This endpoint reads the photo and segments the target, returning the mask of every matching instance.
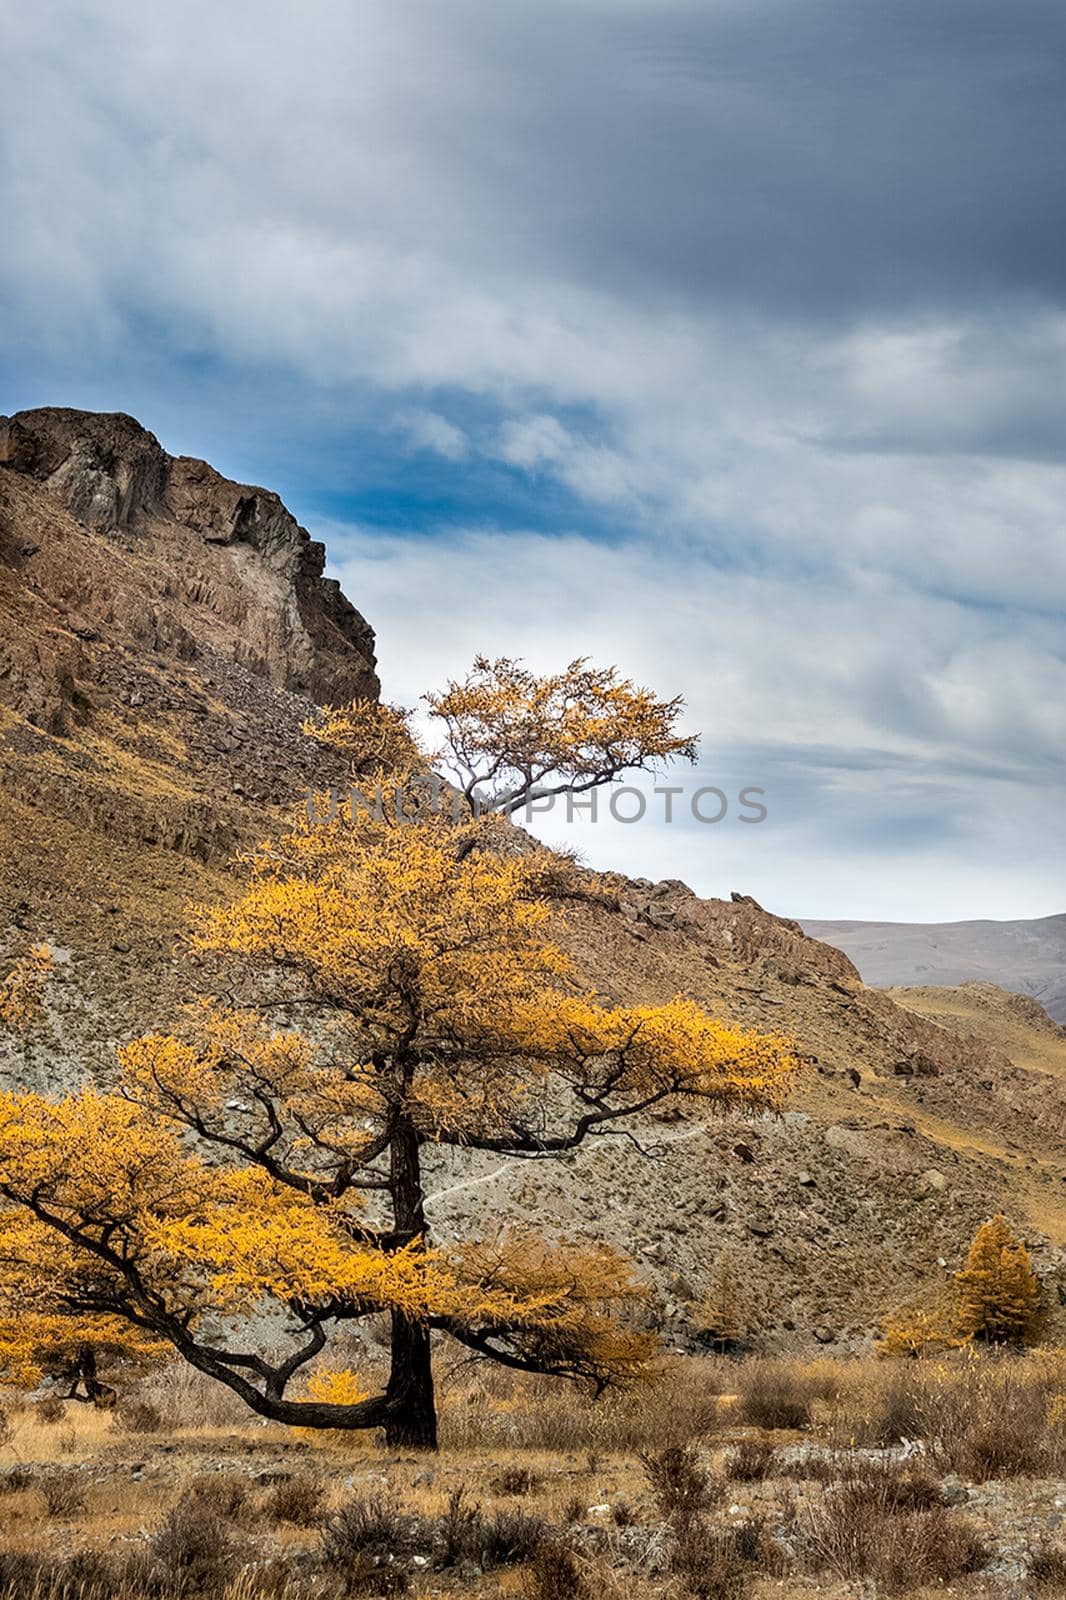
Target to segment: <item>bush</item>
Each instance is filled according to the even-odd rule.
[[[677,1543],[672,1554],[671,1568],[693,1600],[742,1600],[749,1590],[753,1574],[749,1563],[742,1551],[734,1530],[711,1528],[697,1521]]]
[[[174,1507],[150,1541],[148,1553],[152,1571],[164,1589],[178,1597],[217,1596],[235,1576],[240,1565],[240,1554],[229,1528],[222,1518],[208,1510],[205,1504],[194,1499],[187,1499]]]
[[[945,1583],[980,1569],[988,1556],[970,1524],[946,1510],[938,1484],[925,1473],[890,1467],[850,1468],[842,1480],[827,1487],[820,1503],[808,1509],[804,1543],[808,1560],[815,1570],[828,1570],[843,1579],[871,1578],[888,1591]]]
[[[0,1551],[0,1592],[6,1600],[119,1600],[141,1600],[149,1594],[159,1595],[159,1581],[148,1570],[124,1557],[117,1558],[102,1552],[83,1550],[75,1553],[65,1560],[55,1560],[36,1553]]]
[[[34,1408],[34,1413],[37,1419],[46,1424],[53,1425],[63,1421],[66,1415],[66,1409],[64,1401],[55,1395],[48,1395],[36,1404]]]
[[[720,1482],[711,1478],[701,1465],[696,1451],[692,1446],[673,1445],[655,1453],[643,1453],[640,1458],[648,1479],[660,1514],[678,1532],[692,1524],[699,1515],[722,1497],[723,1487]]]
[[[254,1513],[248,1480],[240,1475],[230,1474],[205,1475],[192,1479],[187,1485],[178,1503],[180,1507],[192,1514],[202,1514],[231,1522],[244,1522],[252,1519]]]
[[[1048,1446],[1044,1428],[1046,1417],[1043,1399],[1039,1394],[1021,1392],[1011,1397],[1015,1402],[976,1420],[963,1436],[955,1452],[956,1470],[964,1476],[980,1482],[992,1479],[1040,1473],[1047,1460]]]
[[[264,1508],[267,1516],[274,1523],[285,1523],[304,1528],[316,1526],[321,1520],[327,1488],[321,1479],[308,1475],[298,1475],[275,1484],[269,1495]]]
[[[923,1404],[923,1391],[917,1376],[912,1372],[894,1373],[879,1394],[870,1423],[869,1435],[873,1444],[890,1445],[924,1437],[927,1421],[927,1409]]]
[[[526,1495],[540,1485],[542,1479],[525,1466],[511,1465],[503,1469],[494,1482],[493,1487],[498,1494],[515,1496]]]
[[[563,1513],[563,1521],[567,1524],[575,1524],[584,1520],[586,1509],[586,1500],[578,1495],[572,1495],[567,1500]]]
[[[546,1543],[535,1553],[522,1589],[528,1600],[586,1600],[590,1591],[572,1552],[557,1542]]]
[[[773,1475],[776,1461],[776,1451],[769,1441],[757,1438],[744,1440],[726,1454],[724,1466],[725,1475],[728,1480],[742,1482],[759,1481]]]
[[[406,1514],[395,1502],[377,1494],[366,1499],[351,1499],[333,1515],[322,1530],[322,1556],[328,1566],[337,1566],[350,1573],[372,1574],[401,1557],[416,1554],[420,1544],[427,1543],[419,1518]]]
[[[69,1518],[75,1516],[85,1508],[84,1486],[76,1479],[67,1475],[43,1479],[41,1487],[49,1514],[54,1517]]]
[[[824,1388],[814,1374],[806,1371],[792,1361],[767,1359],[751,1362],[741,1369],[738,1384],[738,1409],[741,1419],[753,1426],[770,1430],[797,1430],[806,1427],[811,1419],[811,1404]]]
[[[1034,1553],[1030,1561],[1027,1575],[1030,1587],[1037,1593],[1052,1596],[1060,1596],[1066,1593],[1066,1549],[1043,1546]]]
[[[117,1426],[124,1432],[135,1435],[152,1435],[163,1431],[164,1424],[162,1414],[158,1407],[150,1401],[137,1398],[125,1399],[115,1410],[115,1419]]]
[[[518,1510],[503,1510],[484,1520],[479,1534],[477,1551],[470,1549],[470,1555],[486,1568],[517,1564],[527,1561],[536,1554],[546,1536],[546,1528],[542,1519]]]
[[[440,1524],[440,1564],[446,1567],[455,1565],[476,1546],[480,1534],[481,1518],[479,1505],[467,1503],[465,1486],[461,1486],[450,1494],[447,1510]]]

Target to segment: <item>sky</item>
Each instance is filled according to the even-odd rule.
[[[169,0],[39,0],[0,17],[0,411],[54,403],[133,413],[174,452],[201,455],[231,476],[273,487],[328,549],[332,570],[377,631],[384,694],[403,705],[465,671],[476,652],[520,656],[544,671],[586,654],[687,703],[702,755],[667,823],[664,797],[648,793],[640,821],[532,819],[542,837],[576,846],[593,865],[684,880],[705,895],[745,891],[782,915],[917,920],[1048,915],[1066,910],[1066,386],[1066,9],[1056,0],[300,0]],[[728,803],[719,823],[694,819],[691,796],[718,787]],[[765,821],[743,821],[742,788],[764,790]]]

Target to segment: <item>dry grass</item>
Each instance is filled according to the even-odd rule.
[[[435,1458],[389,1454],[369,1435],[351,1445],[252,1422],[199,1380],[162,1374],[123,1402],[156,1408],[159,1432],[131,1432],[121,1417],[67,1404],[60,1422],[45,1422],[37,1404],[8,1401],[0,1453],[0,1600],[346,1600],[348,1595],[384,1593],[494,1600],[743,1600],[837,1594],[833,1585],[863,1583],[886,1595],[919,1580],[982,1600],[992,1592],[973,1570],[1000,1534],[1000,1506],[1027,1507],[1031,1522],[1031,1591],[1052,1595],[1064,1558],[1045,1533],[1066,1456],[1056,1397],[1066,1392],[1066,1366],[1060,1354],[965,1358],[942,1361],[677,1361],[661,1384],[599,1406],[574,1393],[496,1371],[445,1388],[443,1448]],[[946,1471],[977,1484],[995,1476],[994,1499],[969,1522],[940,1492]],[[899,1440],[910,1440],[911,1459],[898,1464]]]

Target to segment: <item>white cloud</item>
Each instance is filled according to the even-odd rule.
[[[475,652],[519,654],[544,671],[582,652],[689,701],[689,725],[703,732],[700,766],[666,781],[722,786],[732,801],[744,784],[766,788],[769,819],[757,826],[739,824],[736,805],[719,827],[662,823],[663,802],[652,799],[641,825],[619,826],[602,807],[597,825],[568,825],[562,808],[532,824],[547,839],[578,844],[592,862],[654,877],[680,876],[706,894],[742,888],[784,914],[816,916],[846,904],[850,915],[907,919],[1051,914],[1066,861],[1060,821],[1061,752],[1066,734],[1066,673],[1051,626],[1023,651],[1012,650],[1008,625],[990,634],[981,618],[959,604],[880,580],[859,596],[777,576],[724,571],[703,558],[665,566],[655,545],[634,543],[615,551],[575,538],[479,532],[419,543],[337,526],[324,528],[347,591],[381,626],[379,640],[384,691],[401,704],[416,705],[422,692],[466,671]]]
[[[470,442],[465,432],[439,413],[418,409],[408,409],[398,413],[393,424],[407,436],[413,449],[434,453],[449,461],[458,462],[467,459],[470,454]]]
[[[298,8],[187,0],[168,8],[48,0],[4,12],[2,353],[22,371],[33,351],[54,370],[133,369],[161,349],[160,403],[182,387],[182,448],[194,447],[200,369],[238,373],[266,436],[283,390],[372,416],[398,456],[415,451],[487,478],[528,474],[531,499],[558,485],[579,507],[554,539],[507,530],[406,541],[337,530],[335,552],[351,594],[378,629],[387,688],[401,699],[463,667],[475,649],[524,654],[544,667],[586,651],[689,699],[718,759],[760,762],[786,790],[774,829],[732,834],[715,848],[771,901],[811,914],[856,914],[891,900],[900,916],[1061,909],[1066,554],[1061,377],[1066,335],[1059,221],[1062,92],[1052,73],[1061,26],[1050,7],[1017,6],[1006,73],[1001,32],[956,0],[922,10],[895,0],[842,25],[840,8],[807,0],[692,5],[691,0],[554,0],[513,8],[486,0],[307,0]],[[612,842],[625,856],[722,889],[715,858],[689,872],[676,830],[628,829]],[[578,537],[585,506],[611,545]]]

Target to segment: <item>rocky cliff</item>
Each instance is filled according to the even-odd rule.
[[[271,491],[230,482],[201,460],[167,455],[156,438],[130,417],[47,408],[0,419],[0,558],[5,568],[5,609],[13,618],[0,663],[5,702],[48,731],[62,731],[91,708],[94,654],[88,646],[103,639],[182,662],[212,656],[239,663],[272,685],[328,704],[377,694],[372,630],[332,580],[323,577],[325,553]]]

